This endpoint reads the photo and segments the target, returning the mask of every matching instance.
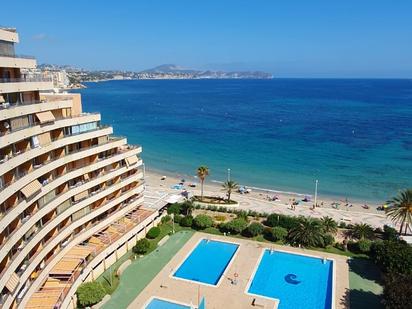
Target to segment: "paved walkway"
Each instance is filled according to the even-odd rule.
[[[208,309],[251,309],[256,308],[275,309],[277,306],[277,301],[267,298],[246,294],[247,286],[253,276],[253,272],[260,258],[263,248],[272,248],[276,250],[284,250],[301,254],[313,255],[322,258],[333,258],[336,264],[335,309],[347,309],[347,303],[346,294],[349,288],[348,266],[346,257],[325,253],[273,244],[260,243],[255,241],[207,234],[197,232],[170,261],[156,276],[129,306],[128,309],[142,308],[153,296],[170,300],[175,302],[187,304],[197,304],[201,296],[205,297]],[[232,241],[240,244],[238,251],[232,261],[220,282],[218,287],[205,285],[183,280],[177,280],[171,276],[192,249],[197,245],[198,241],[203,238],[219,239],[225,241]],[[233,279],[235,273],[238,274],[237,279],[238,283],[234,286],[229,279]],[[251,305],[254,298],[259,307]]]
[[[165,244],[146,256],[133,262],[123,273],[120,277],[120,281],[119,285],[109,302],[104,305],[102,309],[118,309],[127,308],[128,306],[164,267],[171,259],[193,235],[193,231],[181,231],[171,236]]]

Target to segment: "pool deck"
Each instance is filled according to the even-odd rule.
[[[270,299],[246,294],[246,289],[258,263],[263,249],[268,248],[306,255],[316,256],[322,258],[329,258],[334,259],[336,275],[335,288],[335,309],[344,309],[349,308],[347,294],[349,290],[349,271],[347,257],[320,252],[285,246],[280,246],[272,244],[222,236],[206,234],[197,232],[191,238],[181,249],[133,301],[129,306],[128,309],[142,308],[152,296],[197,306],[199,297],[205,297],[207,309],[236,308],[268,308],[272,309],[277,308],[277,301]],[[215,287],[188,281],[175,279],[171,275],[202,238],[213,239],[240,244],[238,251],[225,273],[224,277],[220,282],[219,287]],[[230,282],[236,272],[238,274],[236,286]],[[251,304],[255,298],[255,307]]]

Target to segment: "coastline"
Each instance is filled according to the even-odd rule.
[[[313,194],[310,202],[302,202],[302,199],[309,194],[290,191],[284,191],[273,189],[250,186],[246,187],[252,189],[251,193],[245,194],[233,193],[234,198],[242,196],[261,201],[283,206],[290,207],[294,201],[299,201],[300,206],[310,209],[313,205]],[[384,211],[379,211],[375,208],[382,205],[378,202],[362,201],[348,197],[347,201],[343,198],[318,194],[317,203],[320,207],[315,208],[339,210],[345,211],[349,213],[354,213],[358,212],[379,215],[385,215]],[[171,187],[181,181],[181,179],[185,179],[187,183],[196,182],[197,186],[193,189],[185,185],[185,189],[193,194],[200,194],[200,182],[193,176],[182,173],[174,173],[151,168],[146,170],[146,181],[149,186],[154,188],[172,190]],[[213,180],[210,175],[204,185],[204,190],[206,194],[223,197],[226,195],[221,188],[222,181]],[[269,201],[268,197],[273,197],[275,194],[279,199],[275,201]],[[166,176],[166,180],[161,180],[161,176]],[[369,210],[363,207],[365,204],[369,206]],[[179,190],[173,190],[178,194]],[[335,203],[340,203],[337,207]]]

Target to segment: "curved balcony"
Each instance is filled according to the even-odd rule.
[[[32,69],[36,68],[36,60],[34,57],[30,56],[23,55],[19,55],[13,54],[15,55],[0,55],[0,67],[15,68],[28,68]]]
[[[11,103],[6,102],[0,104],[0,120],[4,120],[8,119],[41,112],[55,110],[57,109],[70,108],[73,106],[73,100],[70,98],[62,98],[59,100],[50,101],[38,100],[21,102]]]
[[[0,78],[0,93],[8,93],[21,92],[32,91],[53,90],[53,85],[52,78],[48,77],[39,76],[35,75],[35,76],[22,77],[18,78]]]
[[[78,116],[68,117],[56,118],[53,124],[46,125],[42,125],[39,123],[35,123],[31,125],[6,132],[7,133],[2,133],[0,141],[0,148],[3,148],[27,138],[44,133],[70,126],[92,122],[96,122],[100,121],[100,113],[84,113]]]
[[[86,149],[82,149],[75,151],[70,154],[60,158],[61,157],[49,161],[40,167],[28,173],[23,173],[12,182],[6,185],[1,192],[0,203],[4,202],[9,197],[16,192],[20,190],[33,181],[54,170],[64,165],[74,161],[94,155],[104,151],[120,147],[126,143],[126,139],[121,139],[119,140],[110,140],[103,144],[93,146]]]
[[[86,240],[99,231],[110,225],[110,223],[122,218],[125,214],[143,203],[143,197],[139,197],[124,207],[118,210],[103,220],[95,223],[87,229],[78,234],[56,253],[47,260],[45,268],[39,272],[38,277],[35,281],[31,282],[30,286],[19,305],[19,308],[24,308],[26,299],[35,291],[42,278],[45,278],[52,267],[72,248],[76,245]],[[82,218],[81,218],[79,222],[75,222],[66,228],[54,238],[50,239],[48,243],[44,246],[43,250],[31,258],[27,268],[21,275],[19,284],[14,293],[5,301],[4,305],[6,308],[11,305],[19,292],[29,278],[31,274],[42,261],[45,257],[47,252],[49,252],[58,244],[68,237],[73,230],[97,216],[97,214],[90,216],[92,213]],[[112,202],[108,209],[120,203],[130,197],[137,193],[127,194],[125,197],[121,196]]]
[[[105,260],[107,256],[115,252],[118,248],[126,243],[129,239],[135,235],[141,230],[149,226],[154,223],[155,220],[160,214],[156,211],[152,213],[152,214],[136,224],[135,226],[127,231],[118,239],[114,241],[108,246],[99,252],[97,252],[96,256],[91,260],[87,262],[87,264],[82,267],[81,271],[77,271],[71,279],[71,285],[69,289],[63,292],[60,296],[59,300],[61,304],[61,308],[67,308],[71,300],[71,296],[73,296],[78,288],[86,279],[98,264]],[[57,263],[55,262],[51,262],[50,269]]]
[[[95,129],[85,132],[78,134],[73,135],[73,134],[64,136],[64,137],[56,139],[52,139],[52,143],[48,145],[39,147],[31,148],[26,149],[25,151],[21,151],[15,154],[9,159],[0,161],[0,176],[17,167],[39,156],[50,152],[57,149],[80,141],[89,140],[98,137],[112,134],[113,132],[112,127],[105,126],[101,126]]]
[[[70,189],[67,191],[57,196],[35,212],[17,229],[7,237],[7,241],[0,246],[0,262],[16,244],[36,223],[48,213],[53,210],[66,201],[71,199],[75,195],[92,188],[126,172],[135,168],[136,167],[130,168],[123,168],[107,173],[81,185]],[[121,181],[129,180],[133,177],[140,180],[142,177],[142,173],[136,173]],[[21,245],[24,246],[31,240],[31,238]],[[101,189],[101,190],[95,192],[98,193],[105,191]],[[71,204],[71,207],[78,204]]]
[[[43,238],[65,219],[66,219],[74,213],[108,195],[137,180],[135,175],[132,175],[131,177],[102,191],[97,194],[78,203],[67,209],[38,230],[36,235],[30,239],[28,243],[23,247],[21,251],[16,253],[12,258],[9,265],[6,267],[0,275],[0,278],[9,278],[30,252]],[[141,193],[144,186],[140,185],[124,193],[91,212],[85,216],[78,219],[66,227],[50,240],[48,245],[43,245],[43,249],[29,260],[27,268],[21,273],[19,275],[23,278],[23,274],[27,274],[33,265],[38,265],[44,257],[54,246],[65,238],[78,227],[103,213],[112,207],[118,204],[132,196]],[[0,281],[0,290],[3,289],[6,282]],[[41,259],[36,264],[35,259],[41,255]],[[50,243],[55,244],[50,247]]]
[[[44,186],[44,190],[40,191],[37,195],[33,196],[28,202],[25,198],[18,202],[17,206],[12,208],[5,213],[3,218],[0,221],[0,233],[19,215],[28,207],[32,204],[32,201],[40,199],[52,190],[74,178],[79,177],[83,175],[105,167],[122,160],[128,157],[133,155],[137,155],[138,151],[137,149],[131,149],[131,150],[124,152],[117,153],[102,160],[80,169],[73,168],[72,170],[68,170],[65,174],[60,176],[56,178],[51,182]],[[141,159],[133,168],[139,167],[142,163]],[[108,171],[108,172],[112,171],[114,168]]]

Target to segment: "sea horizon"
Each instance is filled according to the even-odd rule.
[[[127,80],[87,83],[88,88],[76,92],[82,93],[85,111],[101,110],[103,122],[112,124],[116,135],[127,135],[129,143],[138,143],[144,147],[143,158],[147,168],[173,174],[194,175],[198,166],[207,165],[212,172],[208,180],[225,181],[229,167],[232,179],[243,185],[265,189],[314,195],[315,180],[319,180],[319,194],[329,197],[344,198],[377,203],[384,202],[411,184],[407,176],[412,170],[410,151],[412,147],[412,130],[408,121],[412,116],[412,84],[409,79],[309,78],[275,78],[268,80],[234,80],[212,79],[180,80]]]

